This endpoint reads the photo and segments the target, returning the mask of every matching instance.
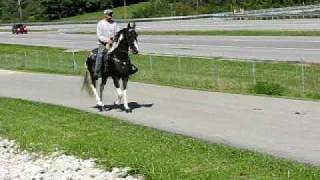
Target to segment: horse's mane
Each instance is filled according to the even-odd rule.
[[[121,34],[123,34],[126,29],[127,28],[124,28],[122,29],[118,32],[117,33],[115,37],[114,42],[118,42],[119,39]]]
[[[114,39],[114,42],[112,47],[109,52],[111,53],[112,52],[116,49],[117,49],[120,42],[118,42],[120,38],[120,37],[122,34],[125,35],[126,28],[121,29],[119,32],[118,31]]]

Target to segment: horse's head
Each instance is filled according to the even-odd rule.
[[[118,50],[116,49],[120,49],[121,50],[117,52],[129,51],[129,50],[134,54],[138,54],[139,51],[137,38],[138,36],[136,31],[135,30],[135,23],[132,24],[130,23],[129,22],[127,28],[125,28],[118,32],[115,38],[115,42],[112,47],[109,51],[109,53],[113,53],[111,52]]]
[[[137,41],[138,35],[135,29],[136,26],[135,23],[128,23],[128,27],[126,29],[126,35],[129,47],[129,48],[133,54],[138,54],[139,50],[138,45],[138,39]]]

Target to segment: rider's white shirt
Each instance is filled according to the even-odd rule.
[[[112,23],[109,22],[104,19],[102,20],[100,20],[97,25],[97,35],[99,40],[105,42],[109,39],[115,37],[117,32],[119,31],[119,29],[116,22],[113,21]]]

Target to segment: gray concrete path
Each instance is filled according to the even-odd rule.
[[[131,122],[141,124],[163,130],[195,137],[214,142],[221,142],[234,146],[271,154],[304,162],[320,165],[320,102],[281,99],[277,98],[249,96],[187,90],[130,82],[128,93],[130,104],[135,108],[132,114],[127,114],[118,110],[113,110],[99,114],[121,118]],[[83,79],[79,77],[28,73],[0,70],[0,96],[20,98],[67,106],[98,113],[96,109],[89,108],[95,104],[95,100],[79,90]],[[116,97],[114,87],[108,84],[105,95],[106,104],[111,104]]]

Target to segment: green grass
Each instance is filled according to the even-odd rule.
[[[203,35],[210,36],[320,36],[320,31],[285,31],[259,30],[223,30],[225,31],[219,30],[211,30],[207,31],[145,31],[139,32],[139,35],[184,35],[201,36],[205,36]]]
[[[0,98],[0,136],[16,140],[21,146],[21,148],[31,151],[37,151],[45,154],[56,151],[56,148],[63,150],[68,154],[74,155],[84,158],[94,158],[98,159],[98,163],[107,169],[114,167],[121,167],[128,166],[134,168],[135,172],[144,175],[150,179],[261,179],[320,179],[320,168],[293,162],[254,152],[234,148],[219,144],[214,144],[187,137],[172,134],[141,126],[135,125],[113,118],[98,115],[67,108],[34,102]]]
[[[94,20],[98,20],[102,19],[103,15],[103,11],[101,10],[97,12],[87,13],[80,15],[64,18],[58,21],[75,21]],[[128,18],[130,18],[132,17],[132,13],[147,5],[150,2],[144,2],[136,4],[135,4],[128,6],[127,7]],[[124,8],[122,7],[118,7],[113,9],[114,19],[126,19],[125,14]]]
[[[311,99],[320,99],[320,64],[306,64],[279,62],[254,62],[231,60],[226,60],[222,58],[203,59],[199,58],[154,56],[140,55],[136,55],[131,57],[133,63],[139,67],[139,72],[132,77],[132,80],[138,82],[156,84],[182,88],[244,94],[262,94],[294,98]],[[88,53],[83,51],[75,54],[63,52],[63,49],[39,47],[11,45],[0,45],[0,68],[42,72],[70,74],[73,75],[79,75],[83,74],[85,60]]]

